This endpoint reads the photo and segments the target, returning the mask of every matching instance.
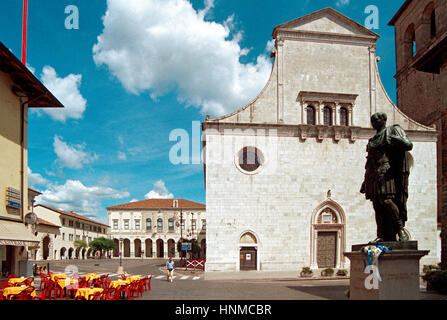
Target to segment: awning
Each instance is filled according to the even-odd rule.
[[[33,247],[39,244],[39,239],[30,232],[24,224],[20,222],[4,221],[0,221],[0,245],[23,246],[29,246]]]

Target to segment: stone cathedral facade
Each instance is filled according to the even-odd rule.
[[[278,270],[299,271],[306,266],[316,269],[330,267],[338,269],[350,267],[342,252],[351,251],[351,245],[365,243],[376,237],[376,225],[372,205],[359,191],[364,175],[367,142],[375,133],[370,124],[370,115],[380,111],[388,115],[388,125],[399,124],[405,129],[414,146],[412,153],[414,161],[410,176],[407,229],[412,239],[419,241],[419,248],[430,250],[430,254],[422,259],[421,265],[436,262],[437,197],[436,186],[436,149],[437,133],[434,127],[428,127],[414,121],[397,109],[388,96],[381,82],[378,70],[379,59],[375,54],[377,34],[329,7],[275,27],[273,31],[276,46],[272,52],[274,63],[270,78],[265,87],[252,102],[233,113],[214,119],[208,117],[202,125],[204,136],[204,161],[207,213],[207,256],[206,271]]]

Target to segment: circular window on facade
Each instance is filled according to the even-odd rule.
[[[247,173],[255,173],[262,165],[264,161],[263,155],[260,150],[254,147],[243,147],[239,152],[237,158],[237,163],[240,169],[241,169]]]

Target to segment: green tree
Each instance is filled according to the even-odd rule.
[[[101,252],[101,256],[100,257],[102,256],[102,252],[105,251],[113,250],[114,249],[116,245],[114,241],[113,240],[102,237],[101,237],[94,240],[89,243],[89,247],[93,249],[92,250]]]
[[[75,240],[74,243],[75,248],[87,248],[88,246],[87,242],[84,240]]]

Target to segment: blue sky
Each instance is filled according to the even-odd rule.
[[[70,210],[106,222],[106,206],[153,197],[175,197],[205,203],[203,168],[201,164],[171,164],[168,151],[177,143],[168,138],[174,129],[184,129],[192,137],[192,128],[205,119],[206,113],[215,116],[234,111],[256,96],[267,81],[272,61],[268,56],[272,31],[275,26],[323,8],[330,6],[363,25],[368,14],[364,10],[369,5],[376,5],[379,10],[379,29],[374,31],[380,35],[377,52],[382,80],[391,98],[395,101],[395,82],[394,29],[386,25],[404,1],[364,0],[297,1],[283,0],[272,1],[258,0],[192,0],[125,0],[29,0],[28,41],[27,63],[30,69],[68,107],[63,111],[32,111],[29,115],[28,138],[29,185],[43,192],[39,201],[64,210]],[[0,40],[20,58],[21,46],[22,0],[6,0],[0,2]],[[69,29],[65,27],[66,18],[73,12],[65,13],[66,6],[75,5],[79,13],[79,29]]]

